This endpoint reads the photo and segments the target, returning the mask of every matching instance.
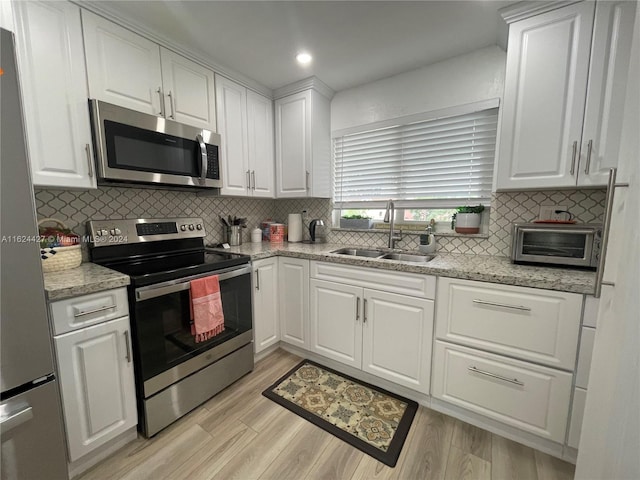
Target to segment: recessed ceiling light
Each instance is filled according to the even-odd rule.
[[[300,64],[305,65],[309,64],[312,59],[312,57],[309,53],[303,52],[296,54],[296,59]]]

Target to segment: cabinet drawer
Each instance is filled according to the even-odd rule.
[[[54,335],[58,335],[75,330],[128,315],[127,288],[119,288],[54,302],[50,304],[54,330]]]
[[[436,277],[432,276],[409,273],[401,273],[372,268],[347,266],[338,264],[312,261],[310,277],[318,279],[385,291],[391,293],[396,293],[430,299],[435,299]]]
[[[572,375],[569,373],[467,348],[436,341],[435,350],[432,389],[433,396],[448,402],[559,443],[564,442],[571,390]]]
[[[522,287],[516,287],[463,280],[440,278],[438,288],[436,327],[437,338],[530,361],[568,370],[574,370],[582,302],[582,295]]]

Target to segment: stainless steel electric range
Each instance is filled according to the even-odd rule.
[[[91,261],[130,276],[129,302],[140,431],[147,437],[152,436],[253,369],[251,278],[250,256],[209,251],[204,246],[205,227],[200,218],[97,220],[87,223],[90,240]],[[191,331],[190,280],[218,274],[226,329],[222,333],[204,342],[196,343]]]

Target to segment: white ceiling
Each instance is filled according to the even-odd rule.
[[[164,1],[116,1],[100,2],[104,8],[145,27],[159,35],[219,64],[248,77],[269,88],[274,89],[313,75],[338,91],[407,71],[498,43],[505,28],[497,12],[501,7],[514,2],[480,0],[416,1]],[[312,53],[314,60],[309,67],[298,66],[294,57],[301,49]]]

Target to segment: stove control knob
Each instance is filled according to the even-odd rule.
[[[108,231],[105,229],[101,229],[103,230],[98,230],[97,232],[98,236],[104,236],[108,235]]]
[[[180,228],[181,231],[186,231],[187,227],[186,225],[181,225]]]
[[[202,230],[202,226],[201,224],[197,224],[196,227],[197,230]]]
[[[194,229],[194,225],[190,224],[188,227],[190,231],[193,231]]]
[[[117,235],[117,229],[114,228],[110,230],[110,234],[113,236]]]
[[[121,235],[122,233],[122,231],[118,228],[113,229],[115,230],[115,235]]]

